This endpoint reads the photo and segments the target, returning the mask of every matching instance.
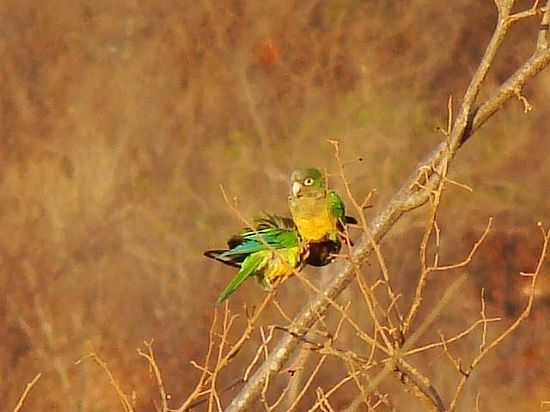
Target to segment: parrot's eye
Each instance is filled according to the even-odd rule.
[[[304,185],[306,186],[310,186],[314,183],[314,179],[312,178],[306,178],[304,181]]]

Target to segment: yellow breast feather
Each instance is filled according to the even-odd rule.
[[[324,197],[314,197],[308,198],[292,199],[289,204],[293,218],[300,234],[305,241],[319,241],[335,235],[336,231],[336,223],[331,215],[329,211],[327,202]]]
[[[305,216],[295,216],[295,222],[302,237],[308,241],[317,241],[321,240],[334,232],[335,225],[326,209],[324,212],[317,215]]]

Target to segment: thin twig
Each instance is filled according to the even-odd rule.
[[[147,354],[140,349],[137,350],[138,354],[146,359],[149,363],[149,365],[153,372],[159,389],[159,393],[161,398],[161,402],[162,412],[168,412],[168,397],[164,387],[161,374],[158,366],[154,357],[152,346],[152,342],[143,342],[147,348]]]
[[[117,394],[118,398],[126,412],[133,412],[134,409],[130,401],[127,396],[123,391],[106,363],[95,353],[91,353],[75,363],[78,363],[87,358],[90,358],[96,362],[104,371],[107,375],[111,384],[115,390]]]
[[[471,373],[474,369],[488,353],[501,343],[505,339],[513,333],[529,315],[531,311],[536,293],[536,283],[547,255],[548,251],[548,247],[550,240],[550,230],[545,230],[540,222],[539,225],[544,239],[542,248],[536,268],[534,273],[525,274],[531,278],[530,289],[528,300],[524,309],[515,321],[503,332],[488,345],[484,345],[477,356],[472,361],[467,373],[463,374],[456,388],[455,393],[449,408],[449,412],[454,411],[460,398],[461,393],[464,389],[467,380]]]
[[[24,391],[19,399],[17,404],[13,410],[13,412],[19,412],[21,409],[25,400],[33,387],[41,377],[42,375],[43,374],[39,373],[32,379],[32,381],[27,384]]]

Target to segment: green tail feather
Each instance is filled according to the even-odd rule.
[[[263,257],[258,255],[250,255],[241,263],[241,268],[237,274],[226,287],[222,292],[218,298],[216,303],[221,304],[240,287],[240,285],[259,269],[263,260]]]

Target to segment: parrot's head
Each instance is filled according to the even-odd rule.
[[[294,198],[307,197],[315,197],[325,194],[325,179],[321,171],[315,168],[296,169],[291,175],[290,182],[290,196]]]

